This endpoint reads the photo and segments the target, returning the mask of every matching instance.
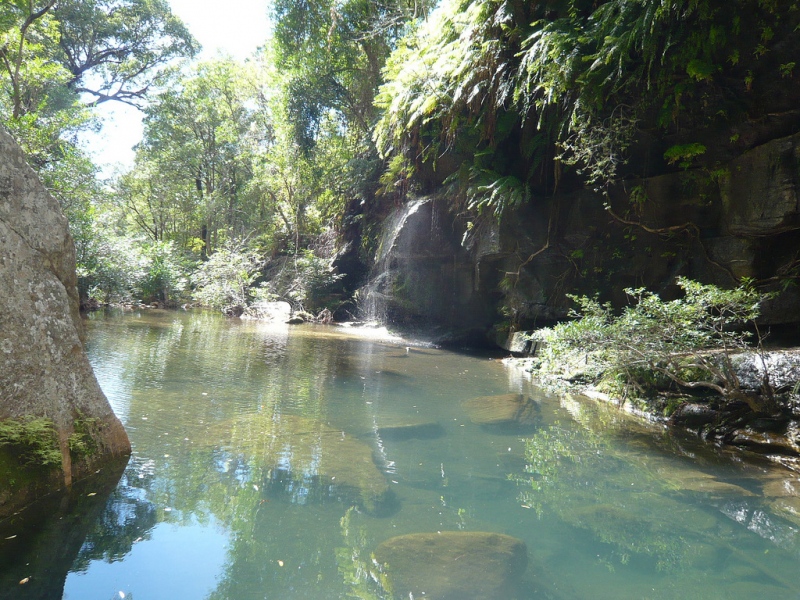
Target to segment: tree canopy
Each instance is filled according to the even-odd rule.
[[[362,249],[370,245],[368,218],[378,218],[410,191],[447,187],[455,209],[471,219],[495,219],[563,187],[592,185],[601,192],[616,181],[705,163],[710,170],[723,149],[709,149],[703,139],[688,138],[685,132],[718,129],[737,120],[759,118],[767,97],[775,96],[775,81],[792,79],[800,11],[793,0],[549,0],[538,2],[511,0],[304,0],[274,0],[269,7],[273,28],[260,51],[244,63],[225,57],[190,63],[199,46],[165,0],[11,0],[0,7],[0,116],[28,153],[31,162],[64,205],[72,225],[88,286],[120,289],[141,278],[129,269],[128,284],[109,286],[114,274],[167,253],[185,281],[196,264],[223,248],[235,247],[267,257],[294,256],[295,266],[305,250],[330,259],[331,239],[346,229],[363,228]],[[94,126],[92,108],[109,100],[132,104],[144,111],[144,137],[137,149],[135,166],[106,184],[98,182],[95,168],[76,143],[78,132]],[[633,150],[640,138],[658,134],[674,141],[637,160]],[[116,262],[100,255],[128,238],[138,254]],[[777,100],[791,106],[797,94],[786,93]]]

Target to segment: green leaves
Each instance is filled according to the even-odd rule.
[[[586,375],[609,382],[621,381],[625,387],[644,393],[654,378],[662,377],[685,389],[704,388],[728,397],[740,393],[738,381],[731,367],[730,354],[749,348],[750,333],[744,329],[758,318],[760,305],[768,297],[757,291],[747,282],[732,290],[726,290],[680,277],[677,282],[684,292],[683,298],[665,301],[657,295],[642,288],[624,290],[632,302],[617,316],[611,306],[590,298],[569,296],[579,307],[573,314],[574,320],[537,332],[537,336],[547,343],[546,362],[552,370],[561,365],[581,365]]]
[[[192,57],[200,48],[183,23],[173,15],[167,0],[63,0],[57,4],[55,15],[59,22],[58,42],[61,50],[61,62],[71,74],[69,85],[74,90],[91,98],[93,104],[114,100],[140,106],[152,84],[163,83],[171,63],[178,59]]]
[[[53,468],[61,466],[62,458],[57,436],[52,420],[44,418],[25,418],[19,420],[9,419],[0,421],[0,448],[9,450],[12,454],[16,455],[22,464],[35,467]]]
[[[524,4],[495,0],[450,0],[443,2],[426,23],[405,37],[388,61],[376,104],[382,112],[373,137],[384,158],[402,153],[421,172],[423,163],[432,171],[445,153],[484,169],[487,165],[475,155],[486,150],[521,154],[526,161],[498,161],[490,167],[498,174],[497,187],[502,187],[501,178],[512,176],[529,186],[552,192],[557,184],[542,174],[550,171],[554,157],[600,191],[627,173],[621,170],[638,127],[671,129],[692,119],[704,121],[721,118],[714,105],[743,91],[731,88],[731,78],[741,81],[740,59],[750,65],[778,45],[777,40],[790,34],[799,14],[756,0],[745,0],[734,5],[718,0],[646,0],[568,1]],[[496,114],[514,113],[517,125],[511,132],[497,129]],[[740,25],[743,15],[754,24],[744,31]],[[789,78],[792,69],[783,65],[779,74]],[[499,208],[501,196],[495,194],[491,202]],[[745,80],[748,90],[753,85],[752,74]]]
[[[196,287],[194,297],[204,305],[223,310],[235,307],[243,308],[248,305],[252,295],[251,288],[263,263],[259,256],[254,251],[245,249],[239,244],[231,242],[218,250],[205,262],[200,265],[194,274],[192,279]]]
[[[694,160],[706,153],[707,148],[703,144],[697,143],[688,143],[690,144],[675,145],[670,147],[664,154],[664,159],[670,164],[677,164],[684,169],[689,168]]]

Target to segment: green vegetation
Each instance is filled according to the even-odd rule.
[[[671,384],[685,391],[702,389],[719,394],[728,402],[746,397],[732,364],[732,354],[751,348],[752,333],[744,327],[754,326],[761,304],[767,297],[746,283],[733,290],[726,290],[681,278],[677,281],[683,291],[683,298],[667,301],[643,289],[626,289],[632,303],[616,315],[611,306],[587,297],[571,297],[580,306],[573,314],[574,320],[536,332],[537,340],[546,342],[540,368],[545,372],[572,370],[571,378],[580,377],[610,389],[624,398],[632,391],[639,397],[645,397]],[[762,387],[762,394],[769,399],[774,392],[766,377]]]
[[[28,154],[30,162],[65,208],[76,244],[81,298],[86,303],[141,301],[169,306],[194,301],[237,315],[256,300],[283,299],[308,310],[334,309],[353,292],[331,265],[338,240],[354,241],[366,263],[376,238],[376,224],[410,193],[445,190],[453,212],[473,231],[562,190],[590,187],[607,195],[615,182],[683,169],[718,187],[727,170],[708,133],[760,118],[770,81],[791,81],[800,12],[795,1],[651,0],[552,0],[530,3],[501,0],[387,1],[321,0],[310,3],[277,0],[269,6],[273,26],[262,49],[244,63],[225,56],[192,62],[199,46],[164,0],[13,0],[0,7],[0,117]],[[110,100],[135,105],[144,112],[144,133],[132,167],[104,182],[76,141],[78,134],[95,126],[93,107]],[[610,276],[607,265],[591,265],[585,248],[565,250],[580,277]],[[644,185],[631,185],[631,208],[641,217],[649,204]],[[501,292],[510,297],[520,272],[501,278]],[[723,132],[724,146],[741,143],[738,131]]]
[[[99,231],[97,212],[105,196],[94,165],[77,143],[78,133],[95,126],[91,109],[100,103],[115,101],[142,106],[151,87],[159,85],[171,71],[177,58],[193,56],[198,46],[182,23],[172,15],[166,0],[11,0],[0,5],[0,120],[27,153],[28,161],[61,204],[69,220],[80,263],[88,274],[107,257]]]
[[[31,467],[52,468],[60,467],[62,463],[62,458],[56,433],[52,421],[45,418],[25,418],[20,420],[8,419],[0,421],[0,448],[10,452],[16,457],[20,464]]]
[[[73,458],[88,457],[97,451],[97,440],[100,436],[98,431],[99,425],[99,420],[95,418],[88,418],[80,414],[73,424],[74,430],[68,439],[69,450]]]
[[[346,203],[370,201],[382,167],[370,135],[377,115],[373,101],[385,62],[400,37],[430,10],[432,2],[318,2],[307,5],[278,1],[271,8],[276,30],[262,51],[245,64],[223,57],[200,63],[180,63],[197,53],[197,44],[164,0],[14,1],[0,7],[0,117],[25,150],[33,166],[63,205],[76,243],[82,302],[88,303],[145,301],[173,305],[193,299],[220,309],[246,305],[271,272],[283,275],[269,284],[269,293],[316,309],[338,302],[331,288],[341,276],[330,272],[330,250],[320,248],[340,228]],[[94,126],[92,107],[111,100],[131,104],[144,110],[144,137],[138,148],[134,167],[100,183],[96,168],[75,142],[78,134]],[[253,268],[229,269],[230,283],[218,265],[235,248]],[[281,265],[291,258],[292,276]],[[206,264],[218,252],[222,253],[216,263]]]
[[[602,188],[621,177],[648,174],[624,169],[636,134],[650,129],[677,136],[683,128],[722,124],[748,112],[755,113],[753,92],[763,78],[789,76],[791,62],[779,65],[764,57],[777,50],[777,40],[794,35],[799,16],[796,2],[685,0],[677,2],[610,0],[599,2],[576,0],[524,3],[495,0],[447,0],[425,24],[405,36],[387,63],[386,78],[375,101],[382,111],[375,133],[376,144],[400,178],[412,166],[416,171],[446,168],[445,156],[455,156],[462,166],[450,178],[455,193],[472,212],[500,214],[530,197],[532,190],[541,194],[554,191],[566,176]],[[703,154],[702,144],[691,142],[668,151],[665,160],[685,162]],[[406,169],[398,169],[397,156],[403,157]]]
[[[253,285],[258,271],[261,266],[260,261],[256,253],[246,251],[229,244],[213,254],[208,261],[200,265],[194,275],[194,280],[198,290],[195,297],[207,306],[220,309],[224,312],[243,308],[248,305],[253,292]]]

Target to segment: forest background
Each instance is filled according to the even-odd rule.
[[[679,133],[718,130],[729,123],[758,118],[766,94],[775,105],[775,82],[794,90],[798,3],[783,0],[554,0],[535,2],[488,0],[362,0],[272,1],[262,49],[243,62],[224,56],[198,62],[199,45],[165,0],[10,0],[0,5],[0,116],[68,217],[77,252],[81,299],[86,304],[141,301],[169,306],[194,301],[238,315],[260,300],[284,299],[313,312],[345,306],[359,281],[331,266],[342,237],[356,239],[364,266],[374,257],[381,215],[415,195],[445,189],[451,210],[470,229],[516,216],[516,211],[562,188],[589,186],[600,196],[618,181],[670,171],[701,169],[711,181],[725,176],[717,166],[726,150]],[[96,107],[114,101],[142,109],[144,133],[131,168],[105,178],[78,141],[81,133],[98,126]],[[637,141],[647,136],[673,140],[648,164],[630,158]],[[631,215],[648,200],[640,188],[629,189]]]

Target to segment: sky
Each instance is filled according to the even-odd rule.
[[[239,60],[244,60],[266,41],[269,29],[267,14],[269,0],[169,0],[173,13],[180,17],[203,48],[200,59],[209,59],[221,52],[228,54]],[[99,105],[97,111],[103,125],[99,133],[87,133],[82,136],[83,143],[101,169],[104,176],[110,176],[117,167],[126,168],[133,164],[134,154],[132,147],[142,139],[141,112],[132,107],[113,101]]]

